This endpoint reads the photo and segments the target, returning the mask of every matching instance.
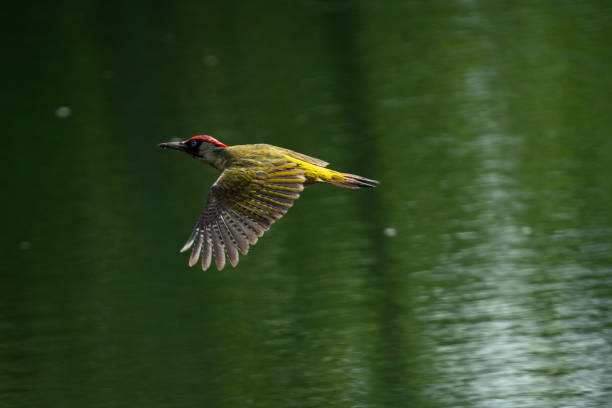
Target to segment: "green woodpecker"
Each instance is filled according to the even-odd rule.
[[[218,270],[224,269],[226,253],[232,266],[236,266],[239,260],[238,250],[246,256],[250,245],[254,245],[276,220],[283,216],[298,197],[304,186],[315,183],[327,183],[347,188],[375,187],[378,181],[352,174],[343,173],[325,168],[328,162],[286,149],[266,144],[228,146],[207,135],[198,135],[181,142],[160,143],[159,147],[182,151],[194,158],[211,166],[222,172],[211,188],[204,208],[189,238],[181,250],[186,251],[193,246],[188,265],[193,266],[201,256],[202,270],[209,269],[213,253]]]

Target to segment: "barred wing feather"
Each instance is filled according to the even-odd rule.
[[[225,267],[226,254],[232,266],[236,266],[239,260],[239,253],[246,255],[250,245],[254,245],[276,220],[283,216],[299,196],[305,182],[304,171],[293,162],[264,169],[240,169],[234,168],[226,169],[212,186],[205,206],[188,240],[181,250],[182,253],[193,246],[188,265],[193,266],[201,256],[202,270],[208,269],[214,256],[216,265],[219,270]]]

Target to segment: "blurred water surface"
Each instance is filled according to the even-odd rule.
[[[5,133],[1,154],[4,216],[0,286],[0,406],[128,407],[495,407],[608,406],[612,398],[612,82],[612,7],[597,1],[516,2],[450,1],[323,2],[316,1],[271,1],[236,4],[191,1],[156,5],[139,2],[28,4],[9,11],[3,118]],[[216,172],[176,153],[156,149],[159,142],[206,132],[229,144],[265,142],[286,147],[330,161],[331,167],[382,180],[376,190],[348,191],[329,186],[310,186],[284,219],[280,220],[234,269],[202,271],[188,268],[186,255],[177,253],[198,216]]]

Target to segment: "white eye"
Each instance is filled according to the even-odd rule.
[[[191,140],[190,143],[191,146],[193,147],[197,146],[198,142],[197,140]]]

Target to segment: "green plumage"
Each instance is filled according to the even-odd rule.
[[[303,190],[305,185],[319,182],[332,184],[347,188],[375,187],[378,181],[351,174],[339,172],[325,168],[328,162],[286,149],[265,144],[226,146],[210,136],[196,136],[183,142],[164,143],[159,146],[183,151],[223,172],[212,186],[205,206],[189,238],[181,250],[182,253],[192,247],[188,265],[193,266],[201,258],[202,270],[208,269],[214,256],[216,266],[220,270],[224,268],[227,256],[232,266],[236,266],[239,260],[239,252],[246,256],[250,245],[254,245],[276,220],[284,215]]]

